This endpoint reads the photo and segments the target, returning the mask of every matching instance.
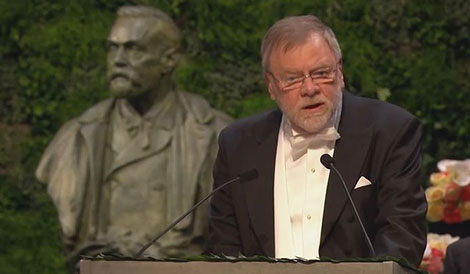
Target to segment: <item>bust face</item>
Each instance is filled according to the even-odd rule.
[[[165,40],[163,33],[165,24],[153,18],[127,17],[119,17],[114,24],[108,38],[107,68],[107,72],[109,87],[112,95],[116,97],[133,97],[156,89],[165,70],[165,65],[162,61],[162,56],[169,47]]]

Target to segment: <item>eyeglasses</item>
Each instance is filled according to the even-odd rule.
[[[337,62],[334,69],[332,68],[321,68],[310,72],[306,75],[298,76],[288,77],[281,79],[276,78],[272,72],[266,71],[279,83],[280,87],[283,91],[287,91],[297,89],[299,89],[307,78],[311,78],[314,83],[319,84],[324,84],[333,82],[336,75],[336,71],[338,70],[338,66],[341,62]]]

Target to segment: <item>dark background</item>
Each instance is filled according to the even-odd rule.
[[[259,49],[262,35],[274,21],[288,15],[315,14],[332,27],[338,38],[343,52],[345,77],[350,91],[363,96],[378,98],[401,106],[420,118],[425,127],[423,154],[424,158],[422,184],[427,186],[429,173],[436,171],[436,162],[442,158],[461,159],[470,158],[470,2],[466,0],[401,0],[393,1],[347,0],[343,1],[323,0],[308,1],[300,0],[283,1],[279,0],[164,0],[160,1],[76,0],[0,0],[0,273],[65,273],[57,214],[46,192],[46,186],[39,184],[34,177],[34,170],[45,147],[60,126],[92,105],[108,96],[105,78],[105,41],[117,7],[126,4],[146,4],[159,7],[173,17],[183,32],[186,58],[174,75],[181,89],[201,94],[215,107],[239,118],[273,106],[267,95],[262,79]],[[469,232],[468,224],[455,233]],[[443,228],[444,232],[456,228],[452,226]]]

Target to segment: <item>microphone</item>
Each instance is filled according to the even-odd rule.
[[[196,209],[216,192],[221,189],[228,185],[238,181],[243,182],[249,181],[258,178],[258,173],[256,169],[251,169],[251,170],[244,172],[233,178],[227,181],[218,187],[213,190],[213,191],[183,214],[174,221],[165,229],[153,239],[141,248],[135,255],[137,258],[141,256],[145,250],[146,250],[154,243],[169,231],[176,226],[179,222]]]
[[[339,178],[341,182],[348,199],[353,209],[355,216],[359,222],[361,228],[366,240],[366,242],[371,253],[373,257],[376,257],[376,254],[369,237],[361,219],[356,208],[356,207],[348,190],[345,182],[340,172],[336,168],[334,163],[334,159],[328,154],[323,154],[320,159],[320,162],[328,169],[333,169]]]

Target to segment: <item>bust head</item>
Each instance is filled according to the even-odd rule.
[[[107,62],[107,73],[110,91],[113,96],[129,98],[152,92],[157,92],[162,81],[166,77],[171,73],[177,63],[179,58],[180,38],[180,31],[174,23],[171,18],[161,11],[152,7],[138,6],[123,6],[117,12],[117,18],[112,27],[107,41],[108,45]]]

